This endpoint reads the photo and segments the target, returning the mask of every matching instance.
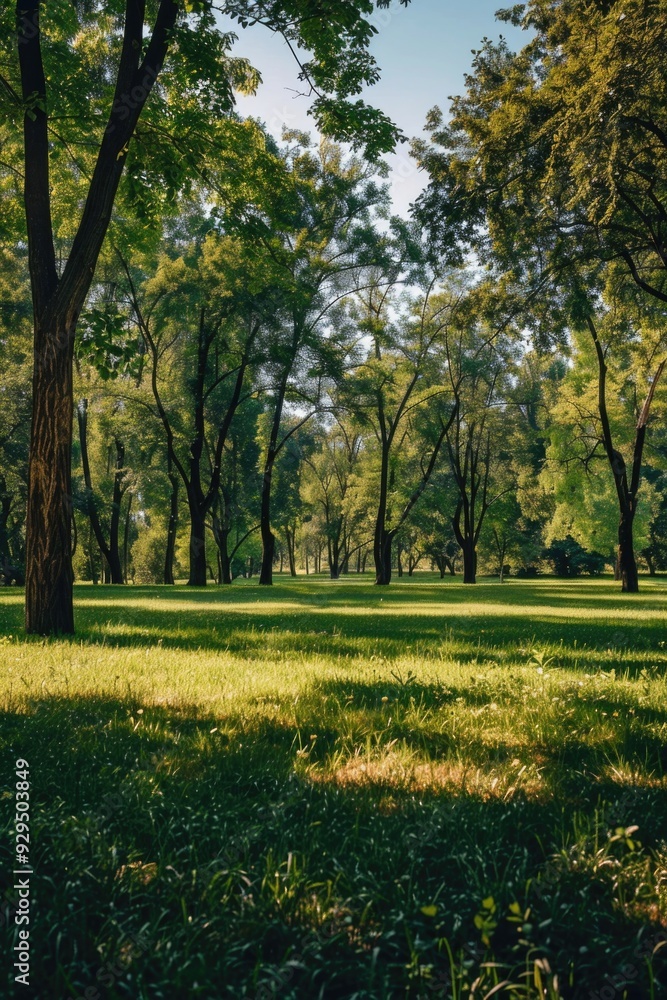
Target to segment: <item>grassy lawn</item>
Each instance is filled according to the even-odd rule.
[[[493,996],[657,999],[667,992],[667,826],[667,581],[643,581],[640,596],[622,596],[611,580],[483,582],[473,588],[423,575],[379,590],[365,581],[283,580],[270,591],[244,580],[227,589],[77,587],[77,641],[28,641],[21,635],[22,593],[0,591],[1,774],[11,789],[16,758],[27,758],[31,768],[32,986],[15,995],[54,999],[151,998],[453,998]],[[3,891],[12,894],[13,801],[7,791],[3,819]],[[12,972],[0,994],[13,997]]]

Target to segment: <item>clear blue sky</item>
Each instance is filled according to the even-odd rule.
[[[421,134],[427,110],[437,104],[446,110],[449,96],[462,92],[464,74],[471,66],[471,52],[485,36],[497,39],[502,33],[516,49],[526,42],[520,31],[495,20],[495,10],[509,2],[501,0],[413,0],[406,9],[395,0],[390,8],[376,12],[373,22],[378,29],[372,50],[382,72],[381,81],[367,92],[366,99],[382,109],[410,137]],[[262,74],[263,82],[256,97],[239,99],[239,111],[260,118],[277,137],[284,126],[313,129],[313,120],[307,116],[309,101],[303,97],[294,97],[299,88],[297,65],[282,40],[261,27],[245,30],[235,29],[240,36],[234,52],[247,57]],[[404,144],[389,160],[392,170],[392,193],[396,210],[404,213],[423,185],[424,179],[412,162]]]

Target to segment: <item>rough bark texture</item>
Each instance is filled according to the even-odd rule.
[[[71,560],[71,463],[73,407],[72,392],[72,362],[74,325],[59,316],[47,324],[35,323],[33,403],[26,530],[26,631],[35,634],[72,634],[74,630],[72,593],[73,575]]]
[[[260,516],[260,528],[262,544],[262,556],[259,583],[265,586],[272,586],[273,565],[275,550],[275,538],[271,529],[271,495],[273,472],[279,449],[278,440],[289,371],[285,370],[278,389],[270,436],[264,466],[261,495]]]

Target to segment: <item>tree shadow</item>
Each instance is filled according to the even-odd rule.
[[[657,591],[658,600],[641,605],[615,594],[611,602],[608,587],[590,584],[568,593],[566,585],[531,588],[527,585],[481,586],[474,594],[477,603],[470,605],[470,589],[462,585],[410,584],[379,590],[366,585],[322,586],[298,582],[269,589],[244,584],[236,588],[193,590],[189,588],[134,588],[82,587],[77,589],[77,642],[84,641],[122,647],[151,647],[159,643],[168,648],[219,651],[249,659],[295,655],[320,655],[345,659],[373,655],[390,659],[407,658],[444,659],[490,667],[531,661],[535,647],[554,656],[554,665],[567,669],[617,669],[635,675],[649,664],[667,665],[662,591]],[[13,635],[21,631],[21,607],[15,602],[0,603],[3,630]],[[590,601],[581,613],[581,592],[604,595],[599,608]],[[518,608],[511,603],[514,596],[522,602]],[[460,608],[464,597],[467,601],[464,614]],[[547,596],[562,590],[565,596]]]
[[[641,838],[656,843],[667,822],[666,789],[642,782],[648,764],[664,760],[663,744],[637,741],[624,748],[638,763],[637,781],[622,787],[600,772],[601,748],[581,741],[539,748],[544,769],[576,769],[577,777],[539,795],[517,786],[511,794],[406,780],[339,781],[330,759],[354,735],[382,728],[382,740],[401,739],[409,749],[465,759],[473,770],[504,763],[517,748],[499,743],[495,754],[480,742],[429,747],[406,727],[395,738],[385,722],[383,696],[408,712],[417,698],[434,711],[451,704],[450,693],[429,685],[343,682],[319,684],[300,699],[298,724],[288,712],[207,714],[195,705],[164,706],[106,697],[44,698],[0,715],[3,773],[11,774],[16,758],[26,757],[32,770],[31,860],[35,868],[32,979],[36,998],[82,996],[93,986],[110,998],[160,996],[164,998],[277,995],[288,998],[415,997],[447,996],[431,987],[448,963],[437,941],[444,937],[478,967],[486,953],[473,919],[488,896],[497,907],[492,949],[497,959],[515,966],[525,959],[525,940],[576,985],[562,995],[581,998],[604,983],[603,976],[631,961],[639,929],[654,933],[659,918],[653,897],[636,873],[648,861],[619,842],[609,846],[601,864],[595,851],[608,842],[607,829],[641,820]],[[534,911],[519,934],[508,907],[515,902]],[[627,996],[648,996],[643,969]],[[544,866],[551,855],[561,859],[551,872]]]

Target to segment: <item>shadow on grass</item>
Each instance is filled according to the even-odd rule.
[[[0,715],[2,774],[10,774],[17,757],[26,757],[32,766],[31,861],[35,865],[32,981],[36,998],[92,997],[93,986],[106,998],[182,997],[381,998],[447,997],[448,963],[438,941],[445,936],[477,975],[486,954],[474,921],[484,898],[494,897],[493,951],[496,959],[517,969],[529,955],[544,957],[561,976],[564,997],[585,997],[632,960],[638,933],[653,934],[660,918],[649,852],[606,841],[608,828],[649,818],[655,839],[667,823],[665,791],[638,783],[625,789],[599,777],[600,749],[586,744],[551,750],[555,767],[578,769],[578,787],[570,797],[530,797],[519,790],[505,798],[400,782],[341,783],[315,774],[306,745],[335,749],[355,727],[364,732],[388,685],[339,685],[308,692],[300,704],[298,729],[287,718],[243,715],[206,716],[195,706],[172,708],[106,698],[40,699],[21,712]],[[415,694],[437,707],[439,694],[398,684],[390,693],[407,711]],[[464,749],[473,766],[489,764],[489,749],[472,744]],[[639,742],[626,748],[643,768],[656,749]],[[628,989],[628,998],[649,996],[644,968]],[[509,919],[511,903],[533,911],[520,925]],[[345,707],[339,716],[327,714],[323,694]],[[559,859],[547,879],[544,862],[553,854]]]
[[[412,655],[488,665],[530,661],[533,647],[546,648],[556,656],[555,665],[570,669],[615,668],[635,674],[648,664],[667,665],[665,641],[665,593],[661,585],[652,584],[644,599],[612,592],[610,583],[564,582],[478,585],[475,589],[458,584],[407,583],[381,589],[364,584],[297,581],[264,589],[247,582],[226,589],[77,587],[77,640],[122,647],[149,647],[158,644],[175,649],[198,649],[251,658],[324,655],[343,659],[374,655],[395,659]],[[20,634],[22,610],[16,599],[3,603],[0,596],[0,625],[5,633]]]

